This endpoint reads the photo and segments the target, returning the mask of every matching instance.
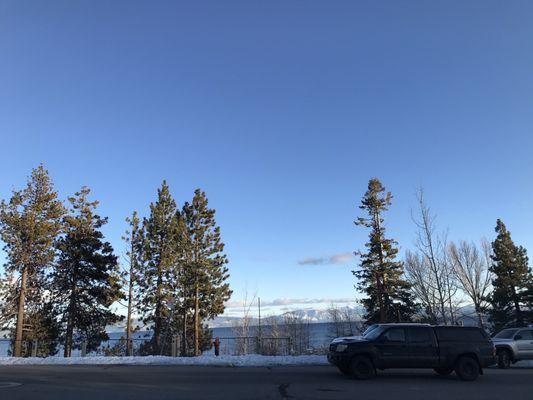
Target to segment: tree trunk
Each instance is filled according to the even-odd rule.
[[[183,322],[182,341],[182,356],[187,356],[187,310],[184,306]]]
[[[510,286],[511,291],[512,299],[514,307],[515,319],[515,327],[522,327],[523,323],[520,306],[519,302],[519,298],[514,285]],[[508,274],[509,278],[513,279],[511,272],[508,272]]]
[[[196,278],[195,289],[195,301],[194,324],[194,352],[195,356],[199,356],[199,333],[200,329],[199,312],[199,289],[198,278]]]
[[[457,325],[457,320],[453,305],[453,300],[450,295],[449,300],[450,319],[452,325]],[[449,291],[448,293],[450,293]]]
[[[384,261],[383,243],[382,240],[383,239],[381,231],[380,213],[378,212],[374,214],[374,221],[380,244],[379,250],[380,264],[380,273],[376,274],[377,286],[378,298],[378,302],[380,310],[380,323],[391,322],[388,319],[388,307],[389,305],[385,298],[387,293],[385,278],[383,271],[385,262]],[[382,277],[383,281],[380,281]]]
[[[519,302],[517,297],[515,294],[514,303],[515,312],[516,320],[516,327],[522,327],[524,324],[521,311]]]
[[[187,350],[186,352],[187,346],[187,318],[186,309],[182,317],[183,322],[182,333],[181,353],[182,357],[187,355]]]
[[[64,357],[66,358],[71,356],[73,338],[74,322],[75,311],[76,299],[76,289],[75,278],[73,278],[73,282],[72,284],[68,310],[67,325],[65,339]]]
[[[154,351],[154,355],[159,355],[161,346],[161,340],[162,318],[162,273],[160,270],[157,283],[156,305],[155,314],[154,337],[154,345],[155,343]]]
[[[130,265],[129,281],[128,302],[127,316],[126,339],[126,355],[131,357],[132,353],[132,312],[133,290],[133,269]]]
[[[375,272],[376,282],[377,297],[380,316],[380,318],[379,322],[382,323],[388,322],[386,320],[386,316],[384,304],[383,299],[383,293],[381,285],[381,281],[378,272]]]
[[[476,313],[478,317],[478,324],[481,329],[484,329],[483,317],[482,316],[481,309],[478,303],[477,305],[476,303],[475,307]]]
[[[18,307],[15,342],[14,345],[14,357],[21,357],[22,350],[23,328],[24,324],[25,292],[26,294],[27,280],[28,272],[26,267],[24,267],[22,272],[20,289]]]

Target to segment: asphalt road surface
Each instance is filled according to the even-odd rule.
[[[442,399],[533,400],[533,369],[488,370],[476,382],[461,382],[453,375],[446,377],[437,376],[431,370],[393,370],[381,372],[373,381],[356,381],[345,378],[334,367],[323,366],[252,368],[161,366],[0,366],[0,400],[19,399],[54,400],[71,399],[78,400],[192,399],[221,399],[225,400],[246,399],[362,399],[366,400],[381,399],[438,400]]]

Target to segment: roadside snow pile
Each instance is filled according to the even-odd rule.
[[[275,356],[247,355],[245,356],[222,356],[218,357],[212,356],[186,357],[148,356],[140,357],[112,357],[94,356],[65,358],[61,357],[31,358],[0,357],[0,365],[172,365],[195,366],[250,367],[281,366],[312,365],[324,365],[328,364],[326,357],[317,355],[287,356]]]

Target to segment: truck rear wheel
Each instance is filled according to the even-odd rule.
[[[355,356],[352,360],[350,364],[350,372],[352,377],[359,380],[367,380],[372,378],[376,375],[375,367],[373,363],[369,357],[363,356]]]
[[[506,369],[510,368],[511,364],[511,354],[509,350],[505,349],[499,349],[497,353],[498,361],[498,367],[501,369]]]
[[[480,373],[480,368],[478,362],[473,358],[468,356],[460,357],[456,364],[455,369],[456,374],[458,375],[461,380],[468,381],[473,381],[477,379]]]

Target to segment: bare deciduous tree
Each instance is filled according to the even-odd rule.
[[[265,327],[267,330],[267,335],[261,338],[260,349],[260,353],[264,355],[278,355],[283,353],[283,343],[284,333],[280,325],[278,316],[272,316],[265,317],[264,321]]]
[[[296,312],[287,312],[283,314],[283,324],[282,328],[285,336],[289,339],[291,348],[290,351],[294,354],[303,354],[307,352],[310,346],[310,335],[309,320],[303,317]]]
[[[330,336],[334,337],[353,336],[361,333],[362,327],[362,317],[355,308],[346,307],[340,308],[335,304],[331,304],[327,311],[330,323]]]
[[[242,355],[246,355],[249,351],[249,339],[252,333],[250,333],[253,320],[251,312],[251,309],[255,302],[257,297],[256,292],[250,299],[246,289],[244,293],[244,298],[242,302],[243,308],[243,315],[238,322],[234,322],[232,329],[238,339],[236,339],[236,349],[237,354]]]
[[[427,268],[427,264],[423,255],[411,251],[407,251],[404,266],[406,274],[417,299],[422,305],[424,309],[425,316],[431,323],[436,324],[438,321],[439,308],[438,295],[436,290],[435,277],[431,270]]]
[[[342,320],[340,311],[338,307],[333,303],[327,311],[328,315],[328,319],[331,324],[330,332],[332,335],[332,337],[338,337],[345,336],[344,331],[342,327]]]
[[[484,327],[483,318],[483,314],[488,306],[487,299],[491,285],[491,274],[489,270],[491,263],[491,251],[490,244],[484,239],[481,244],[481,250],[472,242],[460,241],[458,245],[451,243],[448,249],[449,255],[452,262],[453,270],[462,291],[472,301],[478,320],[479,327]]]
[[[456,296],[458,289],[453,272],[453,268],[449,259],[447,249],[447,235],[436,231],[435,215],[432,215],[430,209],[425,202],[423,190],[421,189],[417,192],[418,204],[418,214],[412,218],[417,228],[417,236],[415,242],[416,252],[408,252],[405,264],[406,274],[427,313],[428,318],[435,323],[441,322],[445,324],[457,324],[456,313],[458,305],[458,300]]]

